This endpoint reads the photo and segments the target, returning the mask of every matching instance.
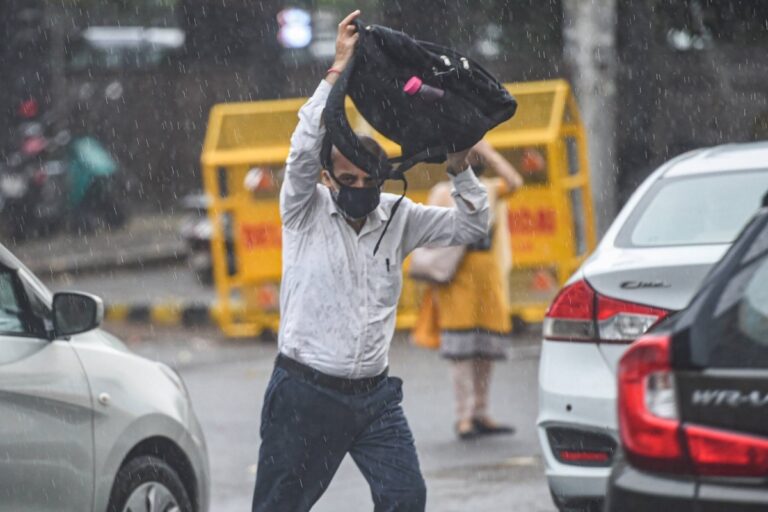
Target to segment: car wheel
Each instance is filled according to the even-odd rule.
[[[152,456],[142,456],[134,459],[124,465],[118,473],[113,487],[107,512],[193,512],[192,505],[186,490],[180,478],[175,470],[163,460]]]

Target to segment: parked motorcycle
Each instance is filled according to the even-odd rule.
[[[57,138],[59,142],[63,139],[60,135],[52,141],[45,137],[43,124],[39,122],[29,122],[22,125],[19,130],[18,150],[10,155],[0,168],[0,210],[2,217],[4,232],[11,237],[18,239],[37,234],[45,234],[59,226],[63,219],[64,205],[65,173],[62,163],[50,157]]]
[[[200,282],[210,286],[213,282],[213,266],[211,252],[211,241],[213,230],[208,214],[210,200],[205,194],[192,194],[182,198],[181,207],[186,213],[180,229],[181,235],[188,250],[188,262]],[[230,276],[236,272],[232,223],[231,216],[224,216],[222,220],[224,229],[227,260],[227,268]]]
[[[19,149],[10,156],[4,164],[0,164],[0,229],[6,236],[16,239],[47,235],[62,228],[79,231],[91,232],[98,227],[118,227],[125,223],[127,216],[124,200],[125,186],[121,179],[117,164],[108,152],[97,140],[87,136],[73,139],[67,130],[61,130],[53,137],[45,137],[43,123],[34,122],[23,126]]]

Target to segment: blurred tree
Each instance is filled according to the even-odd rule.
[[[503,81],[520,81],[553,78],[561,75],[562,51],[562,23],[563,17],[561,0],[477,0],[470,2],[463,0],[394,0],[381,3],[381,16],[380,23],[406,32],[418,38],[452,47],[475,58]]]
[[[11,130],[12,110],[11,103],[12,99],[11,88],[11,73],[3,72],[0,75],[0,157],[2,157],[7,150],[11,136]],[[11,24],[12,17],[11,2],[0,2],[0,70],[10,70],[11,64],[11,59],[10,42],[12,35]]]
[[[602,205],[611,200],[618,160],[620,194],[624,199],[660,161],[692,147],[763,136],[768,97],[764,84],[768,71],[768,2],[743,0],[477,0],[141,0],[0,0],[0,140],[15,129],[17,99],[13,91],[34,92],[55,103],[68,94],[73,123],[98,135],[143,184],[142,196],[168,207],[175,196],[199,185],[196,169],[208,112],[213,103],[308,95],[331,60],[336,22],[350,10],[361,8],[364,21],[401,29],[417,37],[452,46],[473,57],[504,81],[522,81],[571,76],[591,132],[593,169],[603,169],[594,179],[599,214],[611,215]],[[82,28],[96,25],[118,27],[140,26],[179,27],[187,36],[183,54],[141,59],[126,51],[124,55],[88,55],[62,72],[61,52],[72,50]],[[324,52],[284,49],[277,43],[277,12],[288,6],[307,7],[322,24]],[[116,84],[125,91],[121,98],[105,101],[105,89]],[[46,3],[44,20],[38,20],[28,9]],[[19,34],[32,36],[32,45],[11,44]],[[63,38],[68,44],[50,43]]]
[[[618,88],[621,99],[621,110],[617,112],[616,124],[617,136],[617,154],[619,159],[618,194],[618,203],[622,204],[652,170],[655,163],[650,155],[657,151],[657,140],[653,132],[654,113],[660,104],[661,84],[660,75],[654,71],[658,54],[658,44],[655,37],[655,9],[652,2],[630,2],[622,1],[618,6],[617,46],[619,55]]]
[[[616,0],[563,0],[564,16],[564,54],[573,86],[580,105],[583,120],[588,134],[590,169],[598,236],[606,231],[616,212],[616,184],[618,173],[616,153],[617,83],[616,31],[617,23],[617,9]]]
[[[768,111],[768,93],[763,86],[768,70],[768,3],[745,0],[652,0],[647,2],[619,1],[618,32],[620,109],[617,119],[620,165],[619,185],[622,199],[626,199],[646,176],[665,160],[697,147],[756,138],[760,127],[759,113]]]
[[[466,27],[468,21],[465,17],[461,17],[460,2],[453,0],[394,0],[382,3],[382,23],[394,29],[403,31],[424,40],[446,45],[457,45],[460,39],[459,35],[462,29]]]
[[[3,123],[3,130],[0,142],[4,150],[13,149],[14,137],[17,125],[25,119],[36,118],[46,110],[50,102],[49,88],[50,78],[50,62],[48,54],[50,46],[49,33],[46,21],[44,0],[4,0],[0,6],[0,38],[2,42],[0,50],[0,96],[2,113],[0,119]]]
[[[182,19],[187,38],[185,63],[192,65],[204,64],[209,65],[234,66],[246,64],[261,71],[253,76],[251,85],[258,96],[263,98],[280,97],[280,81],[274,78],[285,75],[285,67],[281,57],[281,49],[277,40],[277,13],[285,6],[282,0],[261,0],[257,3],[250,0],[230,0],[226,2],[219,0],[181,0]]]

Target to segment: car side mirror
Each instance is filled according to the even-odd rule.
[[[54,294],[53,303],[54,334],[57,338],[69,336],[89,331],[95,329],[102,323],[104,316],[104,308],[103,301],[98,297],[90,294],[75,292],[61,292]]]

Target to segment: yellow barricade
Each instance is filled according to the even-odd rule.
[[[278,304],[281,273],[281,231],[278,207],[278,195],[291,134],[297,123],[297,111],[306,99],[290,99],[216,105],[211,111],[201,160],[206,194],[212,199],[209,214],[213,224],[212,255],[218,303],[215,309],[218,323],[229,337],[254,336],[266,330],[277,331],[279,320]],[[514,319],[528,323],[541,322],[547,305],[561,285],[595,246],[595,234],[584,129],[570,87],[563,79],[538,82],[506,84],[518,102],[518,112],[513,118],[488,133],[487,140],[511,162],[523,176],[526,185],[508,201],[508,222],[511,234],[513,269],[508,277],[510,313]],[[409,198],[424,202],[431,186],[445,178],[444,166],[423,164],[409,171]],[[420,286],[405,278],[398,314],[398,328],[411,328],[416,318]],[[372,134],[392,157],[399,155],[399,146],[374,132],[348,101],[346,113],[355,131]],[[232,238],[235,264],[234,273],[228,269],[225,238]],[[244,181],[249,172],[257,184],[255,194],[245,190]]]

